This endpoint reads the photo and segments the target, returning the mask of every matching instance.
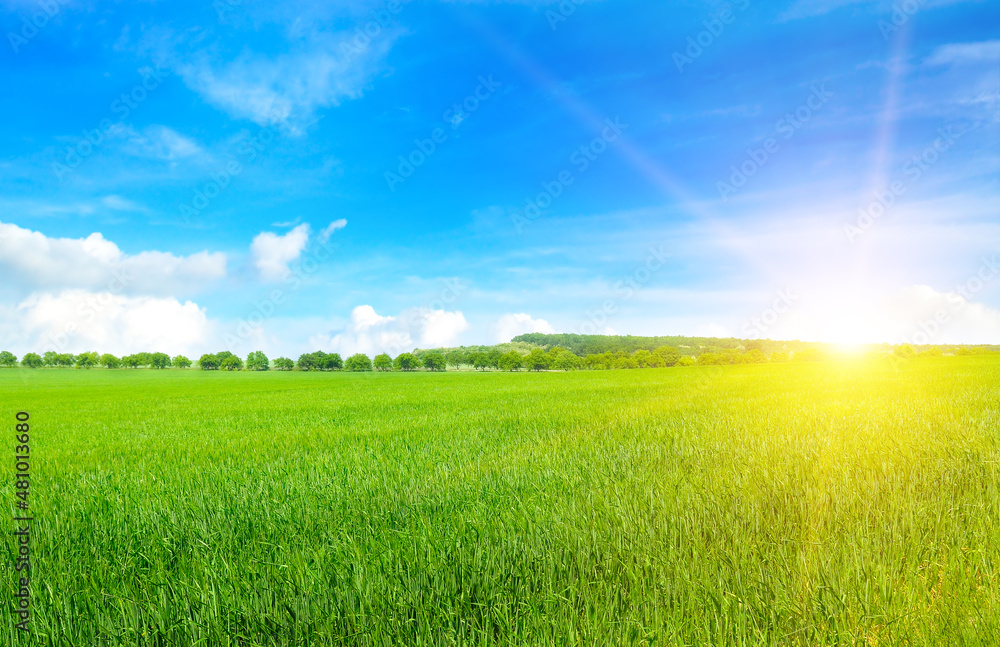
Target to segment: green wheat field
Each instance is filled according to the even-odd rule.
[[[8,553],[0,586],[5,606],[0,645],[679,645],[997,645],[1000,641],[1000,363],[996,355],[561,373],[328,374],[75,369],[0,370],[4,442],[4,540]],[[32,611],[30,640],[14,631],[14,423],[21,409],[31,414]]]

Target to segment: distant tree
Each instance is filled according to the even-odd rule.
[[[785,352],[778,351],[771,354],[769,362],[774,363],[783,363],[789,361],[789,355]]]
[[[233,371],[238,371],[243,369],[243,360],[237,356],[231,354],[221,359],[219,366],[220,370]]]
[[[766,363],[768,360],[766,355],[758,348],[753,348],[743,354],[740,358],[741,363],[751,364],[760,363]]]
[[[637,361],[634,357],[625,355],[625,357],[616,357],[614,361],[614,369],[638,369],[639,365]]]
[[[560,370],[568,371],[578,369],[582,367],[582,359],[575,354],[569,351],[564,350],[559,353],[551,363],[551,367]]]
[[[250,371],[266,371],[270,369],[270,363],[265,354],[261,351],[254,351],[248,354],[246,362],[246,368]]]
[[[702,354],[698,357],[697,364],[704,366],[715,365],[719,364],[719,357],[716,353],[707,352]]]
[[[659,366],[668,367],[676,366],[681,357],[680,352],[675,348],[671,346],[661,346],[652,352]]]
[[[731,365],[739,363],[741,353],[735,349],[724,349],[718,353],[718,359],[717,363],[723,365]]]
[[[894,348],[893,353],[896,357],[907,358],[911,358],[915,356],[916,352],[914,348],[909,344],[902,344]]]
[[[925,357],[940,357],[944,354],[940,347],[933,346],[919,353],[920,356]],[[2,357],[1,353],[0,357]]]
[[[403,353],[394,359],[394,367],[396,370],[409,371],[415,370],[422,365],[421,360],[411,353]]]
[[[293,370],[295,365],[294,361],[289,358],[283,357],[279,357],[274,360],[274,366],[275,370],[280,371],[289,371]]]
[[[647,368],[654,367],[654,365],[658,363],[650,351],[643,349],[641,349],[634,352],[632,356],[639,368]]]
[[[0,354],[0,366],[7,367],[11,367],[16,366],[17,362],[17,357],[13,354],[8,351],[2,351]]]
[[[522,360],[523,366],[529,370],[538,371],[547,370],[550,366],[550,358],[541,348],[536,348],[531,350],[529,354]]]
[[[747,353],[755,349],[763,352],[764,349],[763,342],[759,340],[750,340],[745,342],[744,348]]]
[[[152,353],[146,352],[140,352],[135,355],[139,366],[147,367],[151,365],[153,360],[152,357]]]
[[[121,359],[121,364],[127,368],[138,368],[140,365],[140,360],[138,356],[134,354],[130,355],[124,356]]]
[[[393,360],[387,353],[378,354],[374,359],[374,368],[379,371],[391,371],[393,366]]]
[[[218,357],[214,354],[203,354],[199,360],[198,363],[201,370],[218,370],[220,367],[220,362]]]
[[[808,347],[800,351],[795,352],[791,360],[798,362],[813,361],[819,361],[825,358],[823,353],[819,348],[813,347]]]
[[[109,369],[118,369],[121,365],[121,361],[119,358],[112,354],[105,353],[100,356],[99,360],[99,364]]]
[[[688,356],[681,356],[678,360],[675,366],[680,367],[686,367],[693,366],[697,363],[694,357]]]
[[[44,361],[42,357],[35,353],[26,353],[21,361],[22,366],[29,368],[39,368],[44,365]]]
[[[153,369],[165,369],[171,365],[171,358],[166,353],[158,352],[150,355],[149,364]]]
[[[500,369],[499,362],[500,358],[503,354],[499,349],[493,348],[486,353],[486,357],[488,368]]]
[[[515,351],[509,351],[509,352],[502,354],[498,361],[498,369],[505,371],[516,371],[521,369],[523,365],[523,360],[521,355]]]
[[[432,351],[427,353],[422,356],[421,361],[424,367],[431,371],[446,371],[446,357],[439,352]]]
[[[78,369],[79,368],[91,369],[99,364],[100,356],[95,352],[85,352],[75,356],[75,363]]]
[[[351,372],[369,372],[373,370],[372,361],[367,355],[358,353],[349,357],[344,364],[344,369]]]
[[[58,354],[54,351],[46,351],[43,356],[43,362],[44,366],[49,367],[53,367],[58,365]]]
[[[184,369],[190,368],[192,364],[191,360],[185,356],[181,355],[177,355],[172,360],[172,364],[175,368]]]
[[[447,364],[456,368],[458,368],[469,363],[469,357],[467,353],[458,349],[447,352],[446,358]]]
[[[475,352],[470,355],[471,362],[474,368],[478,370],[485,370],[491,366],[490,359],[488,353],[482,352]]]

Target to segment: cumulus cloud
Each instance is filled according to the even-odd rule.
[[[29,289],[65,289],[74,288],[132,294],[170,295],[198,291],[226,275],[226,256],[222,253],[200,252],[187,257],[156,251],[146,251],[133,255],[124,254],[116,244],[96,232],[83,239],[50,238],[41,233],[10,224],[0,223],[0,275],[8,285]]]
[[[75,353],[92,350],[122,354],[145,351],[190,355],[203,352],[214,328],[203,309],[191,301],[181,302],[174,298],[130,297],[110,292],[94,292],[83,290],[66,290],[56,293],[43,292],[31,295],[15,307],[0,313],[0,328],[9,328],[3,336],[24,352],[44,352],[50,350]]]
[[[533,333],[555,333],[553,328],[545,319],[535,319],[524,313],[505,314],[492,324],[491,329],[494,340],[498,343],[509,342],[512,338],[522,334]]]
[[[296,227],[284,235],[278,235],[271,232],[264,232],[255,237],[251,244],[251,255],[254,265],[257,269],[262,280],[270,282],[278,282],[290,274],[289,264],[298,259],[308,242],[311,227],[305,223]]]
[[[460,335],[468,329],[469,325],[462,313],[426,308],[411,308],[396,316],[380,316],[370,304],[355,307],[349,320],[343,329],[330,334],[316,335],[310,341],[315,348],[347,355],[357,353],[364,353],[370,355],[386,352],[394,356],[418,348],[437,348],[457,345]]]

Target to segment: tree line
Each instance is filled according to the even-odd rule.
[[[351,372],[394,371],[409,372],[418,370],[445,371],[449,366],[457,369],[468,368],[483,371],[603,370],[770,363],[794,361],[820,361],[828,358],[830,354],[818,346],[809,346],[796,351],[774,351],[766,354],[760,341],[747,341],[742,347],[707,350],[697,355],[686,355],[673,346],[665,345],[650,350],[640,349],[630,352],[622,350],[580,355],[560,346],[525,350],[482,347],[471,349],[419,350],[403,353],[394,358],[384,352],[372,358],[359,352],[343,360],[340,354],[321,351],[303,354],[295,361],[284,356],[271,360],[261,351],[251,352],[245,360],[228,351],[202,355],[196,363],[181,354],[173,357],[161,352],[143,352],[120,357],[92,352],[76,354],[47,352],[43,355],[28,353],[20,360],[8,351],[0,351],[0,367],[22,366],[28,368],[59,367],[126,369],[148,368],[153,369],[190,368],[196,364],[201,370],[248,371],[344,371]],[[918,350],[908,344],[890,347],[893,355],[903,358],[919,356],[941,356],[946,353],[939,347],[933,346]],[[951,355],[974,355],[997,352],[990,347],[962,346],[947,349]]]

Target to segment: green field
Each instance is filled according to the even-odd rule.
[[[997,645],[1000,640],[1000,362],[995,356],[561,373],[328,374],[22,369],[0,370],[4,448],[4,538],[9,554],[0,588],[6,609],[14,597],[14,413],[31,412],[34,532],[32,645]],[[4,612],[0,645],[25,644]]]

